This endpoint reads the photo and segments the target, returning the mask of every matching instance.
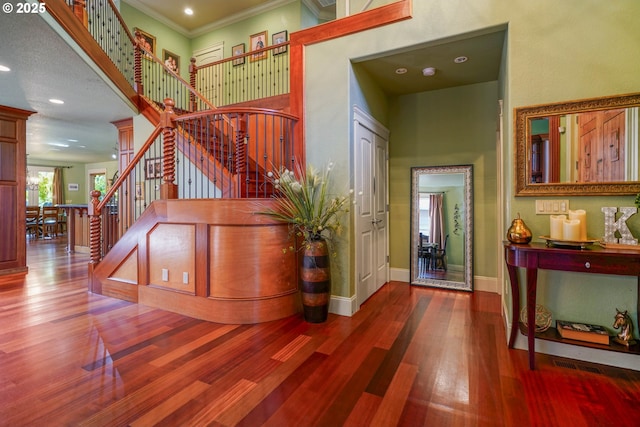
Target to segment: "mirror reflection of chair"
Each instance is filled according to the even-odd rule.
[[[446,249],[449,236],[447,233],[442,249],[434,249],[434,269],[442,269],[447,271]]]
[[[431,268],[432,258],[432,249],[429,244],[429,237],[422,234],[424,233],[420,233],[419,238],[418,259],[419,257],[419,270],[421,275]]]
[[[58,208],[51,206],[43,206],[42,211],[42,218],[43,232],[44,236],[57,237],[58,231]]]
[[[33,236],[37,239],[39,237],[40,215],[40,206],[26,206],[26,230],[27,234]]]

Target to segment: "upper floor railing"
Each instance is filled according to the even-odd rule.
[[[120,14],[111,0],[65,0],[66,4],[80,20],[105,53],[131,86],[140,94],[160,105],[163,99],[169,97],[175,100],[177,112],[192,112],[210,108],[230,105],[289,93],[289,41],[247,53],[243,53],[213,63],[196,66],[193,58],[190,67],[190,82],[186,82],[150,52],[144,49],[140,36],[129,31]],[[137,60],[137,47],[142,50],[141,61]],[[197,96],[190,92],[189,86],[203,96]]]
[[[190,68],[190,84],[207,99],[218,107],[247,102],[264,98],[282,95],[289,93],[289,41],[267,47],[247,53],[241,53],[229,58],[197,67],[193,58]]]
[[[134,87],[134,54],[136,46],[134,37],[127,27],[112,0],[65,0],[66,4],[87,29],[94,39],[131,86]]]

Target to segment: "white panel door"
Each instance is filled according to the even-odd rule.
[[[355,112],[354,131],[355,218],[356,246],[356,290],[358,307],[388,281],[388,216],[387,207],[388,203],[387,192],[387,131],[371,118],[366,115],[356,108]]]
[[[212,73],[205,73],[199,77],[196,86],[204,97],[216,106],[223,105],[224,102],[222,89],[224,82],[222,73],[215,73],[215,77]],[[193,56],[196,60],[194,65],[200,66],[223,60],[224,44],[225,43],[221,42],[207,48],[198,50],[193,52]]]
[[[355,162],[355,192],[356,251],[357,263],[356,267],[357,291],[357,302],[359,306],[370,296],[375,292],[376,279],[374,266],[375,262],[375,233],[374,228],[375,208],[373,194],[373,169],[371,164],[374,154],[374,133],[361,125],[356,131]]]

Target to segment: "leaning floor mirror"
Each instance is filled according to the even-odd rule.
[[[411,172],[411,245],[410,284],[419,285],[469,291],[473,290],[473,165],[452,166],[412,167]]]

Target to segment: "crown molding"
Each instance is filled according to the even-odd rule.
[[[148,16],[158,21],[177,32],[188,38],[194,38],[212,31],[244,20],[267,12],[283,6],[298,0],[273,0],[258,6],[210,23],[193,30],[189,30],[179,25],[162,15],[153,10],[138,0],[121,0]]]

